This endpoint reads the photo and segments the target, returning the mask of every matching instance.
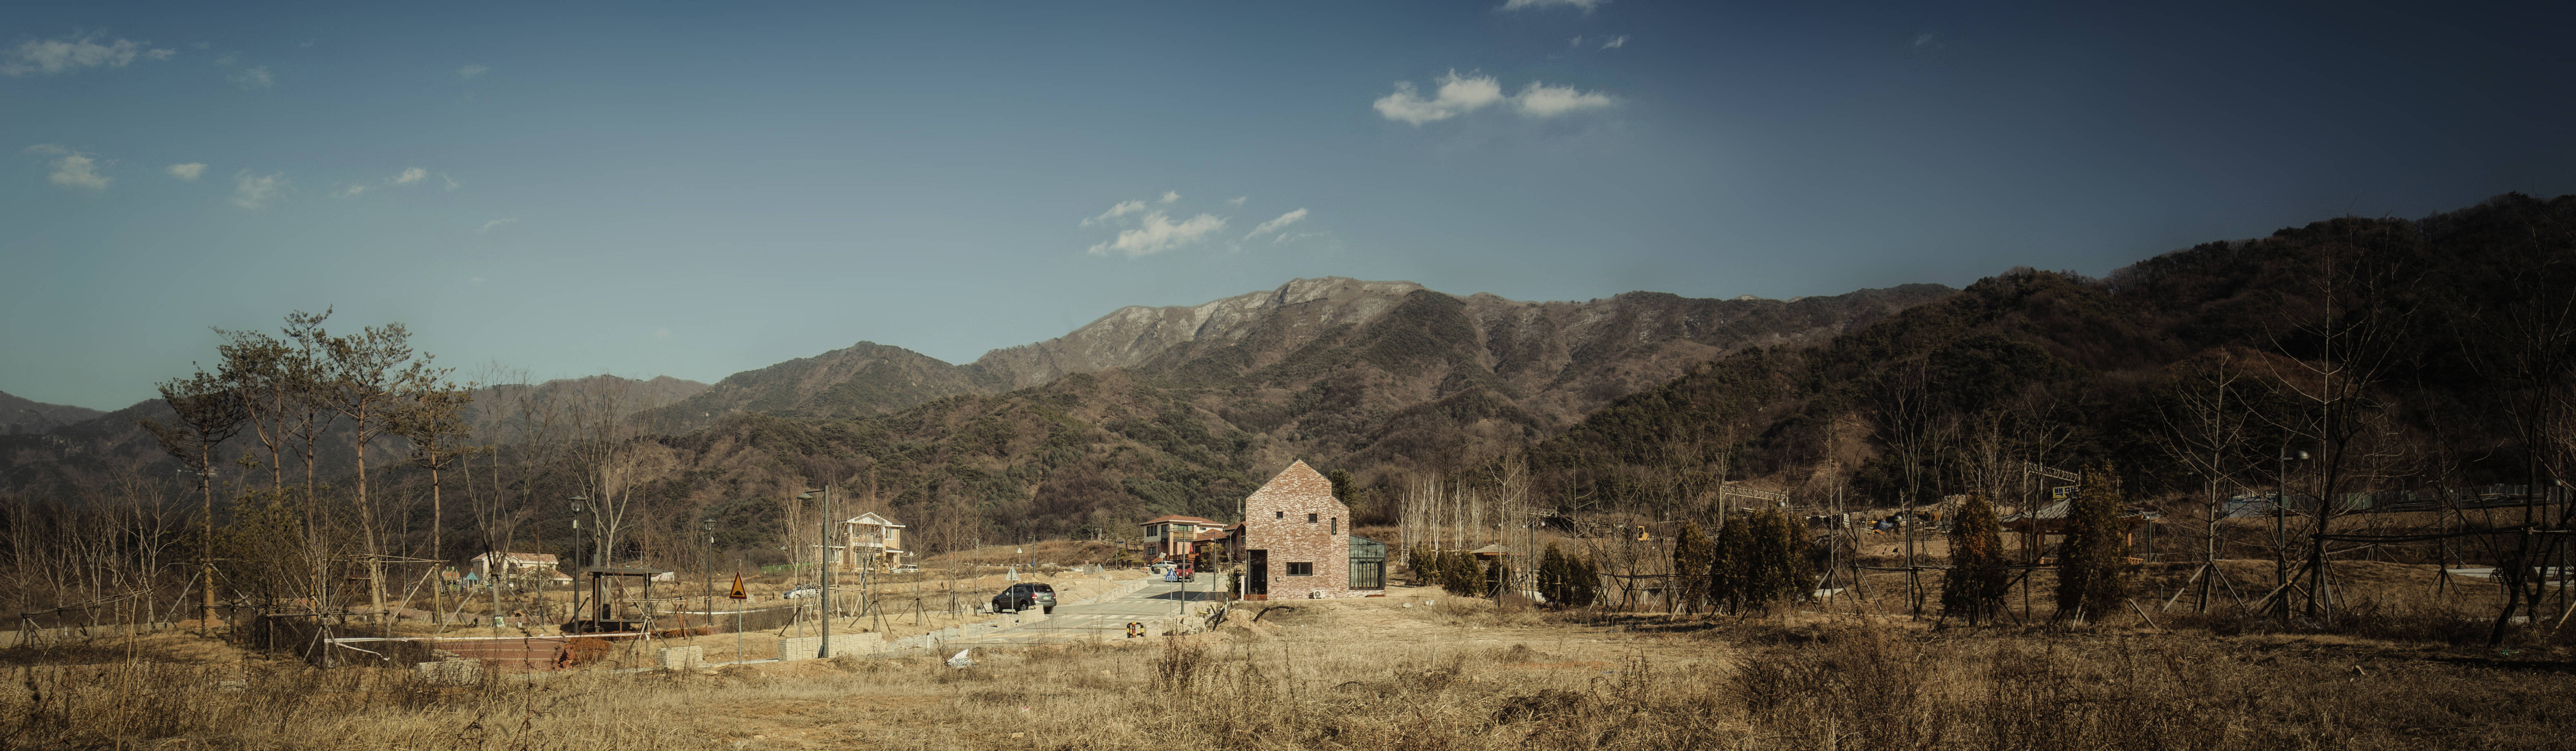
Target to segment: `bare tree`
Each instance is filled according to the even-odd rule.
[[[2217,580],[2223,573],[2216,568],[2220,519],[2225,516],[2225,503],[2237,473],[2247,468],[2241,455],[2250,430],[2251,415],[2237,384],[2246,377],[2236,366],[2234,353],[2222,349],[2212,356],[2176,367],[2178,379],[2158,406],[2163,430],[2150,436],[2169,458],[2202,478],[2204,538],[2201,563],[2190,579],[2197,584],[2195,612],[2206,612]]]
[[[1933,408],[1928,362],[1918,359],[1898,365],[1880,381],[1876,396],[1880,437],[1894,455],[1905,476],[1906,488],[1903,500],[1904,540],[1904,561],[1907,568],[1910,610],[1919,617],[1923,604],[1923,591],[1917,569],[1917,509],[1929,460],[1940,450]]]
[[[444,380],[445,369],[419,371],[415,375],[415,381],[407,385],[392,413],[392,431],[406,439],[411,445],[410,462],[429,471],[431,488],[430,550],[433,572],[447,560],[443,545],[444,528],[442,471],[457,461],[461,452],[471,450],[472,446],[460,447],[455,444],[468,440],[469,430],[464,413],[472,401],[471,384],[461,388]],[[441,612],[438,587],[432,591],[433,612]]]
[[[565,412],[572,435],[571,454],[580,467],[580,483],[594,510],[598,541],[593,565],[606,565],[630,525],[636,488],[657,478],[666,467],[666,450],[641,438],[638,414],[657,406],[636,393],[631,380],[603,374],[575,384]]]

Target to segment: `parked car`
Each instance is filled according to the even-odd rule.
[[[821,589],[819,585],[803,584],[793,587],[781,597],[785,599],[795,599],[817,597],[821,596]]]
[[[893,573],[918,573],[922,570],[918,565],[908,564],[903,564],[893,568]]]
[[[992,599],[992,611],[997,612],[1038,609],[1043,613],[1051,613],[1056,603],[1056,596],[1050,585],[1041,583],[1021,583],[1012,585]]]

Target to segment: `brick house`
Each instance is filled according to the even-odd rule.
[[[1243,598],[1253,600],[1362,596],[1369,593],[1351,589],[1352,545],[1349,508],[1333,496],[1330,480],[1299,460],[1246,498],[1240,536],[1244,569]]]

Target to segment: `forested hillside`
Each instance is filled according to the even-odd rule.
[[[2475,207],[2418,220],[2344,218],[2291,228],[2257,240],[2211,243],[2149,259],[2101,279],[2024,269],[1978,282],[1952,298],[1912,309],[1812,350],[1774,348],[1723,357],[1656,389],[1629,396],[1532,449],[1533,469],[1568,496],[1699,514],[1720,478],[1813,494],[1829,493],[1845,467],[1856,501],[1888,504],[1974,490],[2012,498],[2022,462],[2117,468],[2134,494],[2148,498],[2270,487],[2280,451],[2311,451],[2317,459],[2296,469],[2300,491],[2336,494],[2547,482],[2569,476],[2576,393],[2576,196],[2545,200],[2509,194]]]

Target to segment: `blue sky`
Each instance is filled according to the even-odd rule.
[[[1579,300],[1644,289],[1698,296],[1798,296],[1921,281],[1961,285],[2019,264],[2099,274],[2155,253],[2342,214],[2420,216],[2507,192],[2576,193],[2576,70],[2564,4],[2431,9],[2340,4],[2071,10],[2047,6],[1485,1],[1448,3],[414,4],[17,4],[0,19],[0,390],[41,401],[119,408],[214,352],[211,327],[271,327],[289,310],[335,307],[341,327],[398,321],[462,376],[491,361],[547,378],[606,372],[704,380],[869,339],[964,363],[988,349],[1053,337],[1125,304],[1192,304],[1324,274],[1415,281],[1446,292]]]

